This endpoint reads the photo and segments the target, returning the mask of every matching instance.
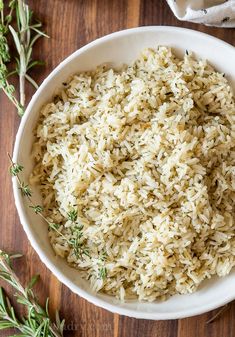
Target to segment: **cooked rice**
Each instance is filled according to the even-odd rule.
[[[123,66],[119,71],[102,65],[93,71],[80,73],[71,78],[59,95],[42,109],[36,132],[36,140],[32,150],[36,163],[30,183],[36,183],[40,188],[46,215],[53,223],[59,223],[63,237],[54,230],[49,231],[50,241],[56,253],[80,270],[78,274],[88,280],[94,290],[117,296],[123,300],[136,297],[140,300],[152,301],[177,293],[182,294],[194,292],[202,281],[214,275],[226,276],[235,264],[235,223],[234,219],[235,191],[235,104],[232,90],[223,74],[216,72],[205,60],[196,60],[191,53],[186,53],[183,60],[177,59],[169,47],[160,47],[156,50],[148,49],[130,66]],[[89,250],[89,256],[77,256],[68,241],[73,235],[74,223],[67,219],[69,211],[74,208],[78,211],[77,223],[83,226],[83,235],[79,242]],[[103,279],[101,273],[103,267]]]

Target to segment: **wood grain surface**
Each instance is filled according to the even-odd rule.
[[[235,337],[235,305],[231,304],[224,314],[212,324],[205,323],[216,311],[199,316],[182,320],[162,321],[139,320],[112,314],[91,304],[75,295],[68,289],[59,283],[41,262],[28,241],[20,223],[14,204],[10,178],[8,174],[8,168],[7,151],[12,152],[15,136],[20,120],[9,101],[1,93],[0,100],[0,212],[1,216],[0,229],[0,247],[8,251],[21,252],[26,256],[15,266],[22,282],[26,282],[33,274],[39,273],[41,277],[41,282],[36,288],[39,297],[42,302],[49,294],[51,301],[51,313],[58,306],[61,310],[61,315],[66,319],[65,336],[88,337],[182,337]],[[71,53],[94,39],[115,31],[143,25],[171,25],[190,28],[208,33],[235,45],[235,29],[228,29],[214,28],[178,21],[171,12],[165,0],[49,0],[28,0],[28,2],[40,20],[46,24],[46,30],[51,38],[41,40],[36,46],[34,56],[46,60],[46,66],[35,68],[31,75],[40,83],[58,63]],[[27,85],[27,95],[28,101],[33,93],[33,89]],[[10,334],[0,331],[0,336],[4,337]]]

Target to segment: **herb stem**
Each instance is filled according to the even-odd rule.
[[[1,12],[1,24],[4,25],[4,14],[2,9]]]
[[[11,257],[7,254],[1,251],[0,252],[0,277],[6,281],[14,287],[17,291],[16,295],[17,299],[17,302],[22,304],[26,306],[28,310],[28,320],[30,317],[31,321],[33,316],[36,321],[36,315],[38,315],[38,319],[37,322],[39,326],[38,329],[42,326],[48,325],[48,328],[51,334],[46,336],[62,337],[61,326],[63,326],[63,320],[58,326],[54,323],[50,321],[47,310],[46,311],[38,304],[32,291],[32,285],[25,288],[22,286],[20,280],[10,266],[9,263]],[[26,324],[24,319],[22,324],[16,317],[13,309],[9,310],[7,310],[6,306],[10,309],[10,303],[7,297],[6,300],[6,305],[4,303],[3,293],[0,287],[0,325],[2,320],[12,323],[12,327],[16,328],[23,333],[33,337],[36,336],[41,336],[41,334],[35,334],[35,328],[31,325]],[[34,284],[37,280],[37,278],[34,278]]]
[[[4,87],[2,87],[2,89],[6,95],[7,95],[10,100],[15,106],[16,107],[18,107],[18,102],[14,96],[10,94],[8,90]],[[6,81],[6,87],[10,86],[9,85],[8,81]]]
[[[20,72],[19,77],[20,93],[20,103],[23,107],[25,104],[25,73]]]
[[[22,295],[26,297],[25,291],[20,282],[18,277],[17,276],[12,270],[7,262],[4,254],[0,254],[0,266],[1,270],[3,270],[8,273],[12,275],[14,279],[14,283],[15,285],[12,284]]]
[[[28,8],[25,6],[27,6],[22,0],[18,0],[19,16],[19,21],[22,25],[18,27],[19,29],[19,43],[20,41],[19,60],[20,64],[19,71],[19,76],[20,96],[20,102],[22,106],[25,106],[25,82],[26,68],[25,53],[28,46],[28,42],[30,38],[30,31],[26,25],[27,23],[27,18],[28,14],[24,15],[24,12],[28,13]],[[26,42],[26,35],[28,35],[29,37]]]
[[[43,214],[41,210],[36,213],[48,224],[49,228],[54,228],[52,229],[59,234],[70,246],[70,242],[66,236],[55,227]],[[31,191],[28,191],[30,192],[24,195],[27,199],[31,208],[35,209],[38,205],[36,205],[33,201],[31,197]],[[16,178],[20,189],[27,187],[27,185],[24,185],[24,184],[18,174],[17,174],[13,176],[17,177]],[[11,167],[14,167],[15,165],[9,153],[8,152],[8,156],[11,163]]]
[[[206,323],[207,324],[209,324],[213,322],[223,313],[229,308],[229,304],[227,304],[225,305],[217,311],[217,313],[209,319]]]
[[[32,60],[33,47],[36,41],[41,37],[49,37],[38,28],[42,27],[41,23],[33,23],[33,13],[25,2],[24,0],[10,0],[8,6],[9,13],[5,16],[6,6],[3,0],[0,0],[0,87],[17,109],[19,115],[22,116],[24,113],[24,107],[26,102],[25,85],[26,80],[29,81],[36,89],[37,85],[36,82],[27,74],[28,70],[37,65],[41,65],[43,62]],[[11,71],[9,70],[7,65],[11,58],[9,50],[9,44],[8,42],[9,34],[12,35],[16,50],[18,54],[16,58],[15,69]],[[7,80],[9,76],[16,73],[19,75],[19,102],[15,92],[15,88]],[[16,18],[16,25],[14,29],[11,23],[14,11]]]

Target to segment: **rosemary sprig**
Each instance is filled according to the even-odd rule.
[[[32,50],[35,43],[41,36],[50,37],[40,30],[42,24],[40,23],[33,24],[32,22],[33,12],[30,10],[28,5],[22,0],[18,0],[16,6],[16,10],[17,32],[10,24],[9,29],[13,37],[17,51],[19,56],[16,60],[17,64],[16,71],[19,75],[20,95],[20,103],[24,108],[25,104],[25,80],[28,80],[37,90],[38,86],[37,83],[27,73],[28,70],[34,66],[44,64],[40,61],[32,61]]]
[[[0,286],[0,330],[11,328],[17,329],[21,334],[17,336],[26,337],[62,337],[63,335],[64,320],[61,321],[57,310],[56,315],[56,322],[51,321],[48,311],[49,299],[46,300],[45,309],[38,302],[32,289],[39,279],[38,275],[34,276],[29,283],[26,288],[24,288],[12,268],[11,263],[12,258],[20,257],[17,255],[12,256],[0,250],[0,277],[9,284],[16,290],[15,296],[18,303],[24,306],[27,311],[27,316],[18,319],[14,308],[11,304],[9,299],[5,294],[4,290]]]
[[[8,9],[9,7],[9,13],[6,17],[4,14],[4,4],[3,0],[0,0],[0,87],[4,92],[17,109],[19,115],[22,116],[24,111],[23,107],[18,101],[14,94],[15,90],[14,86],[9,83],[8,78],[10,74],[9,73],[6,65],[10,60],[9,48],[8,43],[7,37],[9,30],[9,25],[12,20],[12,15],[15,8],[16,2],[15,0],[9,2]]]
[[[7,8],[9,10],[9,14],[5,15],[6,8],[4,8],[4,1],[0,0],[0,87],[15,106],[20,116],[24,115],[25,95],[25,80],[27,80],[37,89],[37,83],[28,75],[28,70],[37,65],[43,64],[41,61],[32,61],[32,50],[35,43],[41,36],[48,37],[45,33],[40,30],[41,26],[41,23],[37,23],[33,24],[33,13],[26,4],[24,0],[11,0]],[[9,71],[7,65],[11,60],[8,41],[9,37],[9,31],[13,37],[14,43],[19,56],[16,60],[16,65],[14,71]],[[8,78],[12,75],[17,73],[19,75],[20,97],[20,101],[17,99],[14,86],[10,84]],[[13,28],[12,23],[13,14],[15,14],[17,23],[17,29]]]
[[[37,214],[47,223],[50,230],[54,230],[58,235],[62,237],[67,244],[73,249],[73,253],[75,254],[76,258],[82,258],[84,254],[89,257],[89,252],[88,247],[85,246],[82,239],[83,235],[83,226],[77,223],[77,215],[78,215],[77,211],[73,208],[67,213],[67,218],[75,225],[71,227],[71,238],[67,238],[59,229],[60,225],[53,223],[44,216],[43,211],[43,206],[35,204],[32,198],[32,192],[28,184],[27,184],[21,179],[19,175],[23,170],[23,166],[18,164],[14,163],[11,157],[8,152],[8,156],[11,163],[10,172],[12,176],[16,177],[20,190],[23,196],[26,197],[29,203],[29,207],[33,209],[36,214]]]

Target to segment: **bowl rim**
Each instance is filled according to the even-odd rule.
[[[174,313],[162,312],[151,312],[129,309],[109,303],[94,294],[95,295],[90,294],[76,285],[66,276],[59,270],[53,262],[49,260],[43,250],[37,242],[31,229],[26,216],[23,211],[24,207],[23,203],[21,201],[21,196],[16,179],[13,177],[12,181],[15,203],[19,218],[24,230],[31,245],[38,255],[40,259],[45,265],[61,283],[65,285],[74,293],[89,301],[90,303],[114,313],[127,316],[141,319],[160,320],[179,319],[199,315],[222,306],[235,299],[235,294],[230,293],[225,298],[213,299],[215,300],[201,307],[186,309],[182,309]],[[210,40],[225,46],[235,52],[235,48],[228,43],[213,36],[201,32],[186,28],[171,26],[142,26],[134,28],[127,29],[108,34],[93,41],[80,48],[71,54],[58,64],[43,81],[32,97],[23,116],[18,130],[16,136],[13,153],[13,161],[17,162],[18,155],[20,150],[20,142],[23,135],[26,124],[35,102],[40,95],[42,90],[46,87],[51,78],[56,74],[67,64],[85,51],[101,43],[117,37],[122,37],[131,34],[135,34],[140,32],[153,31],[159,32],[163,31],[172,33],[173,31],[178,33],[182,32],[191,36],[203,37]]]

